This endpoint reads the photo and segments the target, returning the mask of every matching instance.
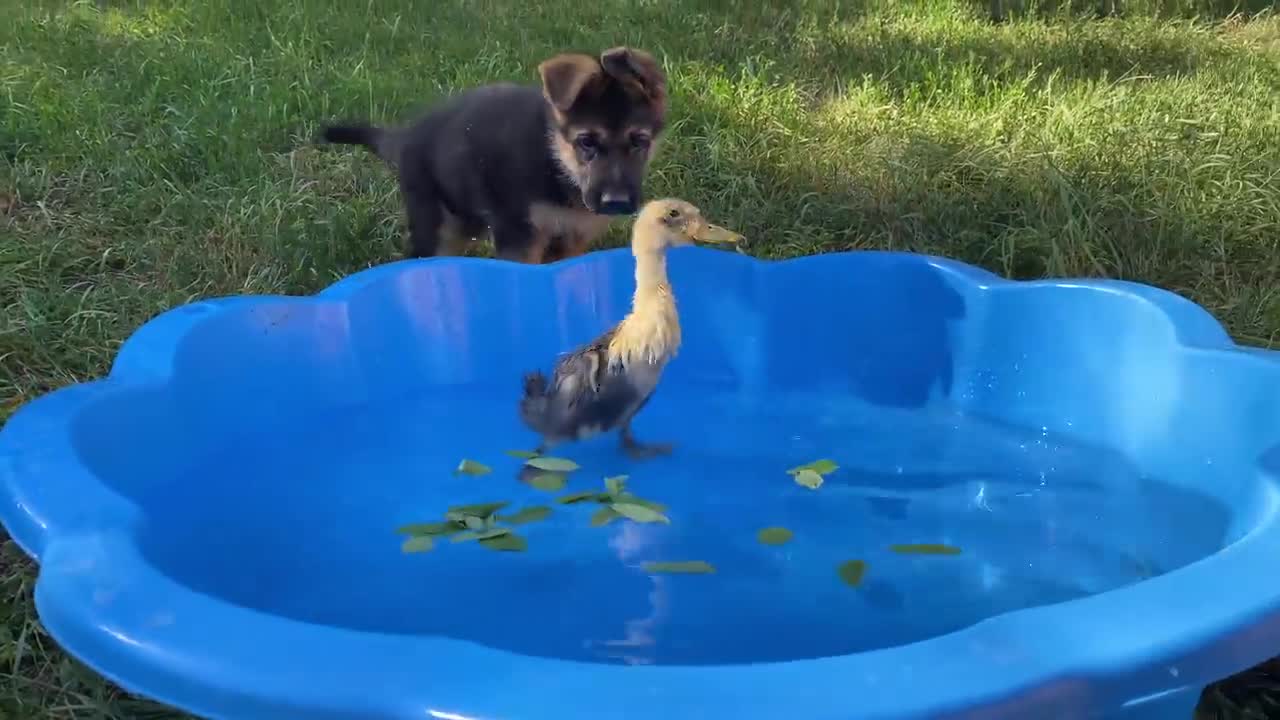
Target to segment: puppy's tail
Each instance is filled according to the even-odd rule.
[[[321,137],[326,143],[363,146],[384,160],[390,163],[395,162],[399,149],[399,144],[394,133],[385,128],[369,125],[354,125],[329,125],[324,128]]]

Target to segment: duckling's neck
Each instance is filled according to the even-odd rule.
[[[667,259],[665,251],[653,250],[647,250],[635,253],[635,272],[636,288],[633,300],[633,305],[652,298],[672,298],[667,269]]]
[[[620,323],[609,348],[610,364],[625,367],[637,362],[653,364],[664,363],[676,354],[681,342],[681,332],[673,293],[667,276],[665,251],[646,250],[635,253],[636,262],[635,273],[636,287],[631,311]]]

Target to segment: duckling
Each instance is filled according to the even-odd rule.
[[[706,221],[697,207],[676,198],[648,202],[637,216],[631,233],[636,285],[631,312],[596,339],[559,359],[549,381],[539,370],[525,374],[519,410],[524,424],[542,436],[540,453],[561,442],[585,439],[617,428],[623,448],[631,458],[640,459],[670,453],[671,444],[644,444],[636,440],[629,424],[650,399],[669,360],[675,356],[681,343],[681,328],[666,268],[667,248],[703,243],[738,243],[743,237]]]

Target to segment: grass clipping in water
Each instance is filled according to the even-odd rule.
[[[834,461],[827,459],[822,459],[789,469],[787,473],[791,475],[796,483],[811,490],[817,490],[825,481],[825,476],[838,469],[838,465]]]
[[[895,553],[904,554],[947,555],[957,555],[961,554],[960,548],[943,544],[896,544],[890,546],[890,550]]]
[[[406,553],[421,553],[433,550],[438,539],[447,538],[453,543],[475,541],[489,550],[519,552],[527,550],[528,544],[525,538],[514,533],[510,526],[517,526],[546,519],[553,512],[548,506],[531,506],[509,515],[499,515],[498,511],[508,506],[508,501],[490,503],[456,506],[448,509],[442,522],[412,524],[398,528],[397,533],[410,536],[402,542],[402,551]],[[498,523],[506,523],[506,528]]]
[[[641,564],[646,573],[657,574],[712,574],[716,572],[714,566],[704,561],[679,561],[661,562],[649,561]]]
[[[550,472],[570,473],[577,470],[581,467],[572,460],[550,457],[540,456],[536,456],[527,460],[525,464],[538,469]]]
[[[837,571],[841,580],[851,587],[858,587],[862,582],[866,571],[867,565],[865,561],[861,560],[849,560],[839,565]]]
[[[757,539],[761,544],[770,545],[782,545],[792,540],[794,536],[793,532],[786,528],[780,527],[769,527],[761,530],[757,533]]]
[[[515,513],[498,515],[510,502],[503,501],[451,507],[447,510],[443,521],[402,526],[396,532],[408,536],[401,545],[404,553],[421,553],[433,550],[439,539],[447,537],[453,543],[475,541],[489,549],[501,551],[526,551],[528,546],[527,540],[513,531],[512,527],[545,520],[553,513],[551,507],[542,505],[526,507]],[[627,475],[604,478],[605,491],[578,492],[558,498],[560,505],[594,501],[603,505],[591,518],[592,526],[602,526],[622,517],[635,522],[669,524],[664,505],[638,497],[626,490]],[[543,456],[535,451],[505,450],[507,455],[524,460],[524,465],[540,471],[529,483],[537,489],[554,492],[562,490],[567,483],[568,474],[581,468],[577,463],[568,459]],[[491,474],[492,468],[477,461],[464,458],[455,469],[454,474],[477,476]]]
[[[459,464],[455,470],[455,474],[462,474],[472,476],[480,476],[489,474],[493,471],[490,467],[479,462],[464,458]]]
[[[542,456],[532,453],[526,460],[525,465],[540,471],[529,480],[529,484],[537,489],[548,492],[558,492],[566,487],[568,479],[568,474],[579,469],[579,465],[571,460],[560,458]],[[520,457],[519,451],[512,451],[508,453]]]
[[[499,517],[500,521],[505,522],[510,525],[520,525],[544,520],[552,514],[552,509],[548,506],[531,506],[523,509],[516,513]]]
[[[591,524],[594,528],[603,526],[621,518],[625,518],[640,523],[649,523],[670,524],[670,520],[664,513],[666,505],[638,497],[626,489],[627,475],[611,476],[604,479],[605,491],[574,492],[560,497],[556,501],[562,504],[574,504],[591,501],[604,505],[591,515]]]
[[[442,522],[413,524],[400,527],[397,532],[409,536],[402,543],[404,553],[421,553],[433,550],[439,539],[447,537],[453,543],[474,541],[491,550],[520,552],[528,549],[527,540],[511,528],[547,519],[553,512],[551,507],[543,505],[531,506],[506,515],[499,515],[509,501],[450,507]],[[560,496],[555,501],[563,506],[591,502],[601,505],[590,517],[590,526],[601,527],[622,518],[639,523],[671,524],[664,505],[638,497],[627,489],[628,475],[605,477],[603,491],[577,491]],[[508,450],[506,454],[524,461],[524,465],[540,471],[529,483],[537,489],[556,493],[566,487],[569,474],[581,468],[576,462],[568,459],[544,456],[532,451]],[[820,459],[787,470],[797,484],[815,490],[823,484],[826,476],[840,467],[831,459]],[[709,562],[697,560],[680,561],[647,561],[641,564],[644,571],[651,574],[711,574],[717,571]],[[891,544],[890,551],[901,554],[956,555],[961,553],[959,548],[944,544]],[[844,583],[852,587],[861,586],[867,570],[867,563],[862,560],[848,560],[838,565],[837,574]],[[762,545],[779,546],[793,541],[794,533],[785,527],[772,526],[758,530],[756,538]],[[491,467],[465,458],[455,469],[455,474],[478,476],[492,473]]]

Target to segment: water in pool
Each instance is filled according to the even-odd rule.
[[[673,456],[635,463],[619,452],[615,434],[554,451],[581,464],[563,492],[601,488],[604,476],[626,474],[636,495],[667,504],[670,526],[619,522],[591,528],[592,505],[557,505],[554,496],[517,481],[520,462],[501,451],[532,448],[536,440],[515,418],[514,398],[468,388],[310,418],[294,430],[257,431],[210,450],[202,462],[139,500],[152,509],[141,529],[147,557],[181,583],[241,605],[303,621],[382,633],[446,635],[524,654],[595,662],[676,665],[780,661],[865,651],[931,638],[1010,610],[1069,600],[1123,586],[1197,559],[1218,547],[1227,521],[1206,499],[1139,475],[1123,458],[1100,449],[1069,445],[1048,433],[1007,428],[944,410],[890,411],[832,397],[761,398],[664,387],[635,424],[640,440],[675,442]],[[429,554],[405,555],[397,526],[438,520],[449,505],[502,500],[554,507],[550,519],[519,528],[530,544],[527,553],[498,553],[476,545],[441,543]],[[796,485],[785,469],[825,456],[841,465],[816,492]],[[714,575],[647,575],[641,562],[702,559],[717,567]],[[888,549],[897,543],[943,543],[961,548],[959,556],[900,555]],[[868,563],[861,587],[842,584],[835,568],[850,558]],[[761,546],[755,533],[766,526],[786,526],[796,535],[786,546]],[[452,471],[464,456],[493,466],[488,477],[455,476]],[[201,513],[174,513],[175,504],[202,507]]]

